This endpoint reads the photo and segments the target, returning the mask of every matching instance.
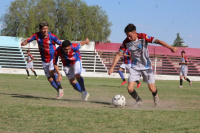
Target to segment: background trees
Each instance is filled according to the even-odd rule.
[[[24,37],[28,37],[34,33],[38,31],[38,24],[43,21],[47,21],[49,24],[49,28],[51,32],[57,35],[60,39],[77,40],[82,40],[88,37],[92,40],[97,41],[107,41],[108,38],[111,32],[110,27],[112,24],[108,21],[108,17],[104,11],[97,5],[93,6],[89,6],[84,2],[80,0],[16,0],[12,2],[8,10],[8,12],[1,17],[1,22],[2,20],[4,26],[1,31],[1,35],[8,36]]]

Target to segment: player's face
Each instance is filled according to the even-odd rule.
[[[132,41],[135,41],[137,39],[137,35],[136,31],[134,31],[126,33],[128,39]]]
[[[182,57],[186,56],[185,55],[185,53],[181,53]]]
[[[70,46],[63,48],[62,46],[62,50],[64,51],[64,53],[68,55],[69,54],[71,50],[71,46]]]
[[[48,35],[48,26],[45,26],[41,28],[40,31],[43,37],[47,37]]]

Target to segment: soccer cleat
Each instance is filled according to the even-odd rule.
[[[137,88],[140,88],[141,82],[138,84],[137,83]]]
[[[159,105],[159,99],[158,95],[157,95],[153,97],[153,99],[155,106]]]
[[[189,85],[192,86],[192,81],[190,81]]]
[[[90,94],[86,91],[84,91],[80,92],[82,93],[82,98],[84,101],[88,101],[89,95]]]
[[[121,86],[127,83],[127,81],[123,81],[121,85]]]
[[[39,76],[36,76],[35,79],[39,78]]]
[[[177,87],[179,88],[183,88],[182,84],[181,86]]]
[[[25,79],[30,79],[32,77],[29,76]]]
[[[142,106],[143,102],[142,104],[142,100],[138,100],[140,101],[136,101],[134,105],[134,107]]]
[[[62,98],[64,94],[64,90],[62,89],[60,89],[58,90],[57,99],[61,99]]]

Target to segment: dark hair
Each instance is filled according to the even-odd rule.
[[[124,32],[126,33],[134,31],[136,31],[136,26],[133,24],[129,24],[125,27]]]
[[[30,50],[27,50],[27,52],[30,52]]]
[[[181,51],[181,53],[185,53],[185,51]]]
[[[48,23],[45,21],[41,22],[39,25],[39,29],[41,29],[45,26],[48,26]]]
[[[71,42],[68,40],[64,40],[62,43],[62,47],[64,48],[70,46],[71,46]]]

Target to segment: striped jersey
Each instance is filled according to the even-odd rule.
[[[132,41],[127,38],[123,41],[122,45],[121,45],[119,50],[123,52],[127,49],[129,49],[131,53],[132,58],[131,61],[132,68],[136,70],[143,70],[150,69],[151,67],[151,62],[149,56],[148,47],[148,43],[153,43],[155,39],[156,38],[146,35],[148,34],[142,33],[137,33],[137,40],[133,41]]]
[[[53,59],[54,53],[56,49],[55,43],[56,44],[61,45],[61,41],[57,38],[57,36],[49,32],[48,31],[48,36],[47,38],[43,38],[40,32],[37,32],[27,39],[27,41],[28,43],[33,41],[36,40],[38,44],[38,47],[40,52],[41,58],[43,62],[48,63]]]
[[[54,54],[54,64],[57,64],[58,60],[59,55],[62,61],[64,67],[65,66],[69,67],[75,64],[76,61],[80,61],[81,59],[81,54],[79,48],[80,50],[81,45],[77,43],[72,43],[71,45],[71,49],[69,54],[68,55],[63,52],[65,51],[63,51],[61,46],[59,46],[56,50]]]
[[[34,61],[27,62],[30,60],[34,59],[32,55],[30,54],[28,54],[28,57],[26,59],[27,63],[32,63]]]
[[[182,70],[188,70],[188,66],[185,64],[181,64],[181,66],[180,70],[184,71]],[[182,58],[181,57],[181,62],[185,63],[189,62],[188,58],[186,56]]]
[[[124,57],[124,64],[131,64],[131,57],[125,56]],[[126,49],[124,53],[127,55],[131,55],[131,53],[129,49]]]

